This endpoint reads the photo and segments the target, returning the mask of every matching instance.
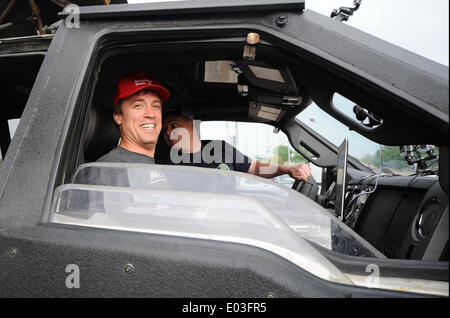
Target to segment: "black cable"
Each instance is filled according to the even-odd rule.
[[[376,179],[375,184],[373,189],[369,191],[362,191],[358,194],[353,197],[347,206],[344,210],[343,216],[343,220],[342,220],[345,224],[345,220],[351,215],[350,213],[347,217],[346,214],[348,208],[353,202],[357,198],[362,195],[374,193],[376,191],[379,179],[380,176],[383,169],[383,163],[382,150],[382,146],[380,143],[380,169],[377,175],[376,174]],[[362,187],[364,187],[367,183],[367,179],[372,179],[373,175],[369,177],[368,177]]]

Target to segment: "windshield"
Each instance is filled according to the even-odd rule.
[[[402,155],[400,150],[400,146],[391,146],[381,145],[369,139],[350,129],[324,111],[314,103],[313,103],[297,116],[297,119],[335,145],[339,146],[346,137],[349,141],[348,154],[356,159],[373,171],[377,171],[381,168],[380,161],[380,146],[382,150],[382,167],[386,170],[399,175],[410,175],[416,173],[417,169],[417,164],[409,164]],[[347,109],[353,109],[354,103],[346,98],[336,94],[333,100],[337,109],[350,117],[351,111]],[[428,162],[429,168],[434,171],[438,171],[438,162],[437,157],[439,153],[437,146],[434,150],[436,157]],[[418,152],[412,154],[413,159],[417,159]],[[422,158],[429,156],[426,152],[421,153]]]
[[[63,185],[56,190],[50,218],[51,222],[159,233],[166,233],[206,238],[219,237],[223,240],[227,238],[245,238],[244,242],[261,242],[295,250],[298,243],[296,237],[306,239],[333,251],[348,255],[385,258],[385,257],[349,228],[315,202],[292,190],[262,178],[239,172],[193,167],[135,164],[109,163],[93,163],[80,166],[73,179],[73,184]]]

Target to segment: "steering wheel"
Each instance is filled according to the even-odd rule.
[[[299,180],[295,181],[292,187],[292,189],[301,193],[311,199],[314,200],[316,199],[319,189],[318,185],[316,181],[312,175],[311,175],[308,181],[307,182]]]

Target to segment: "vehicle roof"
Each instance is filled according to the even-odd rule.
[[[244,0],[230,0],[225,2],[218,0],[190,0],[188,1],[174,1],[149,3],[129,4],[102,6],[88,6],[80,8],[80,19],[118,18],[143,17],[180,14],[213,13],[256,11],[278,11],[282,10],[295,11],[299,12],[305,8],[305,0]],[[70,13],[62,12],[58,15],[65,17]]]

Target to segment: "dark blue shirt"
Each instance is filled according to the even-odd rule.
[[[201,140],[201,151],[194,153],[182,153],[173,149],[171,152],[164,155],[157,159],[158,164],[186,165],[209,168],[213,168],[243,172],[248,172],[251,164],[251,159],[237,150],[237,149],[225,141],[217,140]]]

